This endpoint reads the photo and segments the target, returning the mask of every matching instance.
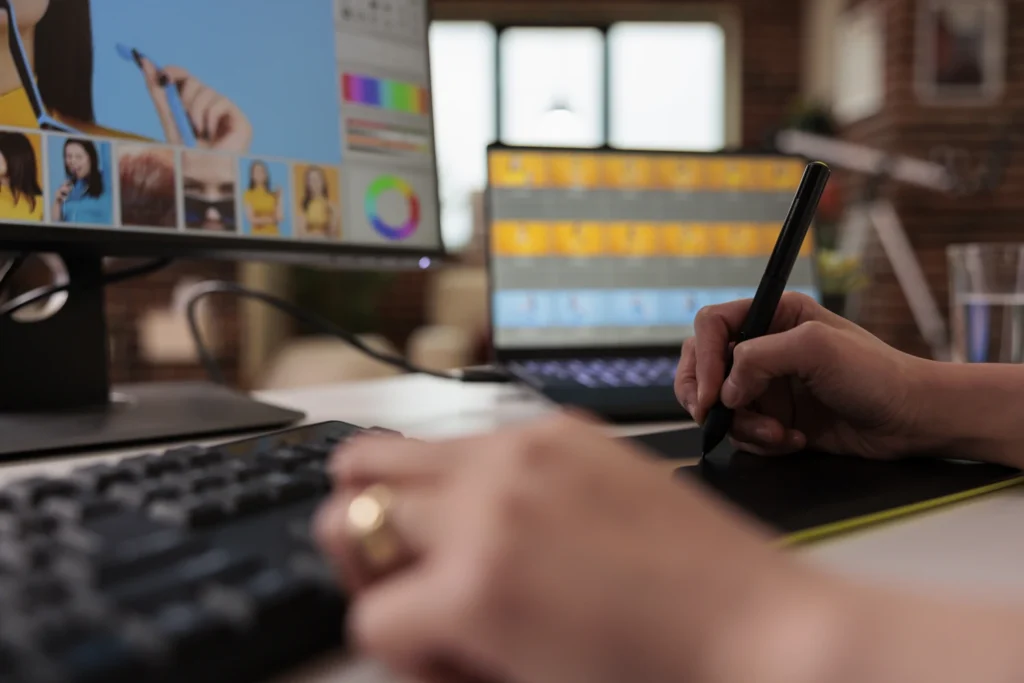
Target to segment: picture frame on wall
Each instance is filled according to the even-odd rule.
[[[1006,0],[919,0],[915,68],[915,89],[920,103],[934,106],[953,105],[980,106],[993,104],[1002,98],[1005,87],[1007,48]]]
[[[834,35],[834,95],[833,112],[839,124],[848,125],[875,115],[883,109],[885,102],[885,61],[886,51],[885,18],[884,7],[876,0],[872,0],[844,10],[838,18]]]

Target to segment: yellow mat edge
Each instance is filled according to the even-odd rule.
[[[961,502],[1024,484],[1024,474],[996,483],[901,507],[870,514],[812,528],[786,535],[780,541],[780,545],[784,547],[804,545],[870,526]]]

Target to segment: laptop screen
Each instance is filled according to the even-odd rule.
[[[787,214],[806,165],[803,159],[775,155],[695,154],[493,147],[488,151],[492,322],[495,346],[498,350],[575,348],[675,346],[691,334],[696,311],[705,306],[753,296]],[[819,298],[810,233],[789,281],[789,288]]]

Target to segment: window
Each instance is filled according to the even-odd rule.
[[[500,34],[500,81],[501,139],[508,145],[598,146],[604,142],[604,36],[597,28],[508,28]]]
[[[602,27],[557,27],[495,26],[486,22],[434,21],[430,37],[443,236],[453,252],[465,247],[473,237],[474,196],[486,186],[485,145],[499,139],[506,144],[523,145],[597,147],[605,144],[625,148],[709,151],[725,146],[726,45],[722,26],[709,22],[622,22]]]
[[[609,145],[625,148],[712,151],[725,146],[725,52],[724,35],[720,26],[709,23],[674,24],[624,23],[612,26],[608,32],[610,99],[610,125]]]
[[[474,216],[473,195],[485,187],[487,177],[485,147],[494,140],[496,135],[495,66],[495,29],[489,24],[481,22],[433,22],[430,32],[431,67],[432,76],[435,140],[438,162],[442,236],[449,249],[456,251],[466,246],[472,238]]]

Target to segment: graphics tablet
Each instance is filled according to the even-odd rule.
[[[911,458],[887,462],[810,452],[790,456],[766,458],[736,451],[724,445],[699,464],[678,468],[677,473],[708,487],[732,503],[783,535],[787,543],[805,543],[869,525],[947,505],[1024,483],[1024,475],[1020,471],[999,466],[928,458]],[[670,460],[696,459],[700,452],[700,429],[691,429],[636,437],[632,440]]]

